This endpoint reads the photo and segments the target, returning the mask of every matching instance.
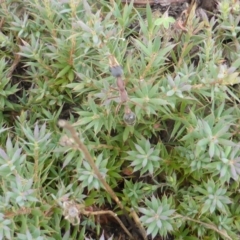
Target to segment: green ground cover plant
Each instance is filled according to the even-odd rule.
[[[79,239],[156,239],[197,240],[240,239],[240,194],[239,190],[240,176],[240,110],[239,106],[240,36],[240,5],[238,0],[221,0],[218,5],[218,13],[213,17],[198,18],[192,8],[184,29],[177,28],[176,20],[166,14],[156,16],[148,5],[145,9],[136,9],[132,3],[124,5],[120,1],[62,0],[0,0],[0,189],[0,239],[52,239],[56,240]]]

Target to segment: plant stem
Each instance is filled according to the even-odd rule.
[[[107,211],[98,211],[90,212],[92,211],[81,210],[82,214],[87,215],[101,215],[108,214],[115,218],[116,220],[122,228],[131,239],[133,239],[133,236],[132,235],[126,228],[123,224],[122,222],[115,213],[109,210]]]
[[[134,229],[136,229],[126,210],[115,193],[112,189],[104,179],[96,166],[92,157],[86,146],[82,143],[77,134],[77,133],[71,124],[64,120],[59,120],[58,125],[59,123],[59,126],[64,128],[68,130],[70,133],[73,139],[77,145],[77,148],[84,153],[86,159],[89,163],[99,180],[105,188],[105,190],[109,193],[112,198],[117,204],[123,212],[127,219]],[[142,226],[141,233],[142,236],[145,240],[146,238],[146,233],[143,234],[143,228]],[[139,223],[136,224],[139,226]],[[133,236],[132,239],[134,239]]]

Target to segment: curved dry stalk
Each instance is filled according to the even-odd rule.
[[[122,222],[115,213],[109,210],[105,211],[98,211],[90,212],[92,211],[81,210],[81,213],[85,215],[103,215],[108,214],[115,218],[116,220],[128,236],[132,239],[135,238],[132,235],[126,228],[123,224]]]
[[[77,145],[78,149],[84,153],[86,159],[89,163],[93,170],[96,175],[101,183],[102,183],[106,190],[117,204],[122,210],[124,208],[122,204],[115,193],[112,189],[107,183],[104,179],[96,166],[92,157],[86,146],[81,142],[75,130],[71,124],[64,120],[59,120],[59,126],[64,128],[67,129],[70,133],[73,139]]]
[[[181,214],[177,214],[174,216],[185,219],[186,220],[201,224],[202,225],[209,229],[210,229],[216,232],[224,237],[229,240],[233,240],[227,233],[227,232],[219,230],[214,224],[210,224],[194,219],[193,219],[189,217],[180,215]]]
[[[145,240],[147,239],[147,235],[145,230],[141,223],[141,222],[137,214],[134,209],[131,209],[131,215],[133,218],[135,222],[139,228],[142,235],[144,239]]]
[[[167,4],[182,3],[186,2],[186,0],[166,0],[168,1],[164,0],[134,0],[133,3],[135,5],[145,5],[149,4],[149,5],[164,4],[162,5]],[[122,3],[131,3],[131,1],[129,0],[121,0]]]
[[[132,226],[134,229],[135,227],[126,210],[115,193],[112,189],[104,179],[98,169],[90,153],[87,148],[81,141],[79,138],[77,133],[73,127],[70,123],[64,120],[59,120],[58,125],[59,123],[59,126],[64,128],[68,130],[70,133],[72,138],[75,142],[79,151],[82,151],[85,156],[86,159],[89,163],[99,180],[105,188],[105,189],[109,194],[111,197],[117,204],[123,212],[129,222]],[[145,236],[146,234],[143,235],[141,230],[142,237],[145,239]],[[136,224],[139,226],[139,223]],[[141,229],[144,229],[142,226]],[[132,239],[134,239],[133,236]]]

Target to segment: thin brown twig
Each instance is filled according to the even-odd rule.
[[[93,211],[87,211],[83,209],[81,211],[82,214],[87,215],[103,215],[108,214],[115,218],[115,219],[126,233],[130,238],[133,238],[132,234],[129,232],[123,224],[122,222],[115,213],[109,210],[105,211],[97,211],[91,212]]]
[[[116,78],[117,85],[120,97],[120,104],[125,104],[125,106],[124,110],[125,114],[130,114],[131,112],[130,108],[128,105],[129,100],[127,91],[125,87],[125,83],[122,76],[123,74],[122,68],[115,57],[113,55],[109,55],[109,66],[113,76]]]
[[[107,183],[102,176],[94,162],[94,161],[91,155],[86,146],[82,143],[77,134],[77,133],[71,124],[64,120],[59,120],[58,125],[59,123],[59,126],[64,128],[68,130],[69,131],[79,150],[82,151],[85,156],[86,159],[89,163],[97,177],[102,184],[105,188],[105,190],[109,193],[112,198],[117,204],[123,212],[123,213],[126,217],[132,226],[133,227],[135,226],[127,213],[126,209],[124,207],[113,190],[112,189]],[[134,239],[133,235],[130,239]]]
[[[185,28],[189,20],[190,16],[193,11],[195,12],[197,5],[196,0],[193,0],[190,5],[187,11],[187,17],[183,25],[184,29]],[[180,67],[181,64],[183,59],[182,60],[182,56],[181,55],[177,64],[177,67]],[[179,41],[180,43],[183,34],[184,32],[183,28],[182,31],[179,37],[178,43]],[[184,45],[184,47],[185,49],[188,45],[186,42]],[[184,52],[183,50],[182,52]]]
[[[5,22],[5,18],[3,17],[0,21],[0,30],[1,30]],[[0,1],[0,3],[1,3],[1,2]]]
[[[141,223],[140,219],[139,218],[134,209],[131,209],[131,215],[133,218],[136,224],[139,228],[141,233],[144,238],[144,240],[148,239],[147,238],[147,235],[145,230]]]
[[[136,5],[148,5],[146,4],[153,5],[160,4],[165,5],[167,4],[182,3],[186,2],[186,0],[133,0],[133,4]],[[122,3],[131,3],[131,0],[121,0]]]
[[[14,60],[10,68],[9,69],[8,74],[7,72],[7,77],[11,78],[14,71],[17,67],[20,61],[21,57],[19,54],[15,53],[14,54]]]
[[[229,240],[234,240],[226,233],[228,232],[224,232],[218,229],[215,225],[206,223],[195,219],[190,218],[190,217],[179,215],[181,214],[177,214],[174,216],[181,218],[186,219],[186,220],[194,222],[202,225],[205,226],[205,227],[215,231],[216,232],[224,237]]]
[[[188,14],[185,21],[184,22],[183,26],[186,27],[187,24],[189,20],[190,14],[191,12],[196,10],[196,6],[197,6],[196,0],[193,0],[187,10],[187,14]],[[179,42],[180,42],[181,39],[184,32],[185,31],[182,31],[179,37],[178,43]]]
[[[103,178],[101,174],[96,166],[92,157],[87,148],[80,140],[75,130],[71,124],[64,120],[59,120],[59,126],[64,128],[68,130],[70,133],[73,139],[77,145],[80,151],[81,150],[83,152],[86,158],[99,180],[103,185],[107,191],[122,210],[124,208],[122,204],[118,198],[115,193],[112,189]]]
[[[128,101],[128,94],[125,87],[125,83],[122,77],[123,73],[122,68],[115,57],[113,55],[109,55],[109,66],[111,70],[113,76],[116,77],[118,90],[119,91],[121,103],[129,102]]]

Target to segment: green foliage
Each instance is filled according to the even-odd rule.
[[[1,225],[0,232],[0,237],[2,240],[5,236],[6,239],[11,239],[11,231],[9,226],[7,226],[11,224],[11,220],[7,219],[4,219],[4,214],[1,213],[0,216],[0,227]]]
[[[137,206],[139,201],[139,199],[143,199],[144,197],[149,196],[156,191],[157,187],[156,185],[152,185],[141,182],[135,182],[135,183],[131,181],[125,180],[125,186],[123,190],[123,192],[126,198],[126,203],[130,204],[129,203],[129,200],[132,207],[133,206]]]
[[[2,18],[0,32],[0,196],[0,239],[106,239],[114,233],[103,234],[100,218],[89,215],[94,211],[111,210],[118,214],[124,213],[116,206],[69,132],[64,133],[56,124],[60,118],[67,119],[75,128],[79,137],[90,152],[100,173],[116,194],[128,213],[134,208],[149,237],[163,237],[169,235],[176,239],[238,239],[240,230],[239,186],[240,182],[240,120],[239,100],[240,66],[240,22],[238,1],[219,0],[218,12],[211,19],[194,17],[186,26],[187,31],[178,30],[178,22],[166,14],[155,16],[149,5],[144,9],[136,9],[132,2],[124,5],[119,1],[91,1],[27,0],[21,1],[1,1],[0,14]],[[109,55],[113,55],[122,67],[124,84],[121,89],[109,70]],[[136,115],[135,125],[127,125],[123,118],[130,112]],[[128,101],[122,103],[119,94],[127,93]],[[79,205],[86,207],[88,214],[82,214]],[[113,222],[106,217],[106,223]],[[115,235],[112,239],[124,237]]]
[[[141,175],[147,172],[148,172],[152,175],[160,166],[160,162],[161,158],[159,156],[160,150],[158,149],[151,148],[150,142],[146,139],[142,139],[138,141],[138,144],[134,144],[136,150],[134,151],[129,151],[127,152],[128,156],[127,155],[126,159],[132,161],[131,165],[134,166],[134,171],[138,171],[141,170],[140,173]]]
[[[213,213],[217,208],[221,213],[221,211],[225,213],[227,212],[228,208],[226,204],[228,204],[232,203],[229,198],[230,197],[226,196],[226,189],[224,189],[220,187],[222,185],[218,184],[215,184],[213,180],[209,180],[207,183],[203,182],[203,188],[201,187],[196,187],[195,190],[196,191],[202,194],[204,196],[199,196],[200,202],[203,204],[202,213],[205,213],[209,211],[211,213]]]
[[[0,74],[1,78],[0,89],[0,110],[2,111],[8,109],[8,110],[11,109],[17,108],[17,105],[10,102],[8,98],[19,90],[18,88],[17,90],[17,84],[11,84],[10,78],[8,77],[7,64],[5,59],[3,57],[0,61]]]
[[[147,208],[139,208],[139,210],[143,215],[140,219],[147,228],[147,233],[152,235],[152,237],[155,237],[158,233],[162,236],[166,236],[169,232],[173,230],[172,221],[171,217],[175,211],[174,209],[171,209],[171,204],[168,198],[165,196],[162,197],[162,201],[158,199],[153,196],[151,199],[151,201],[147,199],[145,201]]]
[[[82,185],[82,187],[87,187],[88,191],[89,191],[94,188],[98,190],[100,187],[100,183],[97,177],[93,171],[93,170],[87,161],[83,161],[83,165],[82,168],[77,169],[78,176],[79,176],[78,180],[81,181]],[[96,159],[96,165],[100,172],[103,178],[106,178],[107,170],[106,166],[107,164],[108,159],[102,159],[102,154],[100,154]]]

